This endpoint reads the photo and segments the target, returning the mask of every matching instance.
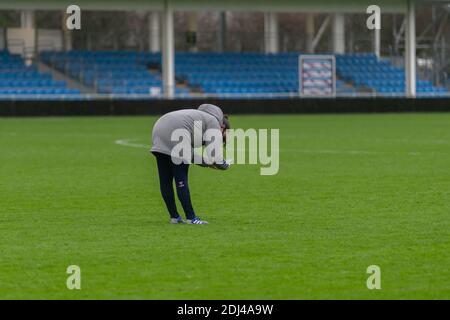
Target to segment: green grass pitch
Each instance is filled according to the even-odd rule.
[[[257,165],[236,165],[226,172],[192,166],[190,173],[190,185],[194,206],[199,216],[211,222],[206,226],[171,225],[160,195],[154,159],[145,148],[122,146],[114,142],[119,139],[132,139],[135,144],[149,144],[154,117],[115,117],[0,119],[0,298],[113,299],[372,299],[450,299],[450,114],[385,114],[387,115],[231,116],[232,126],[244,128],[280,128],[280,172],[274,176],[260,176]],[[68,290],[66,268],[73,264],[81,267],[81,290]],[[367,290],[368,265],[378,265],[381,269],[381,290]]]

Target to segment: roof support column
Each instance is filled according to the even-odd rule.
[[[62,28],[63,48],[64,51],[68,51],[72,50],[72,36],[71,29],[70,31],[67,27],[67,14],[65,9],[62,13],[61,18],[62,18],[61,22]]]
[[[189,51],[194,52],[198,52],[197,40],[198,22],[198,13],[194,11],[188,13],[188,29],[186,35],[186,39],[189,49]]]
[[[162,16],[163,47],[162,48],[162,64],[163,86],[164,97],[168,99],[174,98],[175,88],[175,63],[174,40],[173,8],[169,0],[164,0],[164,10]]]
[[[312,54],[315,50],[314,45],[315,25],[315,18],[314,13],[308,13],[306,17],[306,50],[307,52]]]
[[[160,30],[160,13],[156,11],[154,11],[149,14],[149,19],[148,23],[149,29],[149,51],[153,53],[159,52],[161,51]]]
[[[277,13],[273,12],[268,12],[264,14],[264,19],[265,49],[265,53],[278,53],[279,49],[279,41],[278,22],[278,18]]]
[[[24,41],[22,51],[22,56],[24,57],[26,65],[32,65],[36,53],[38,49],[37,38],[36,26],[35,17],[35,12],[32,10],[22,10],[20,13],[20,25],[22,29],[25,29],[26,36],[24,36]]]
[[[333,19],[333,52],[339,54],[344,54],[345,52],[345,17],[343,13],[335,13]]]
[[[415,15],[415,5],[414,0],[408,0],[407,3],[406,21],[405,42],[405,60],[406,92],[406,96],[413,99],[416,95],[416,38]]]
[[[20,13],[21,28],[25,28],[34,29],[35,27],[35,15],[33,10],[22,10]]]
[[[377,57],[380,58],[381,54],[381,29],[374,29],[374,52]]]
[[[227,26],[227,22],[226,11],[223,11],[219,13],[219,27],[218,46],[218,51],[221,52],[225,51],[226,45]]]

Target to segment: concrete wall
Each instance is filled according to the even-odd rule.
[[[7,41],[9,51],[14,54],[26,55],[29,57],[34,55],[36,48],[40,51],[45,50],[63,50],[63,36],[61,30],[41,29],[36,30],[31,28],[8,28],[6,33],[7,37],[6,41]],[[0,34],[0,49],[2,48],[1,43],[2,45],[2,34]]]
[[[29,28],[7,28],[7,40],[8,48],[11,53],[24,55],[25,52],[32,52],[35,47],[35,29]]]

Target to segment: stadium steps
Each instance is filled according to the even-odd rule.
[[[52,67],[42,62],[38,62],[37,65],[39,71],[42,72],[49,73],[51,74],[53,79],[57,80],[61,80],[66,82],[68,88],[77,89],[82,93],[87,94],[93,94],[97,92],[92,88],[83,85],[83,84],[76,80],[55,69]]]

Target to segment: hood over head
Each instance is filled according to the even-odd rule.
[[[222,125],[223,124],[223,120],[224,118],[222,110],[218,107],[214,105],[210,104],[203,104],[198,107],[198,110],[205,112],[213,116],[218,120],[220,125]]]

